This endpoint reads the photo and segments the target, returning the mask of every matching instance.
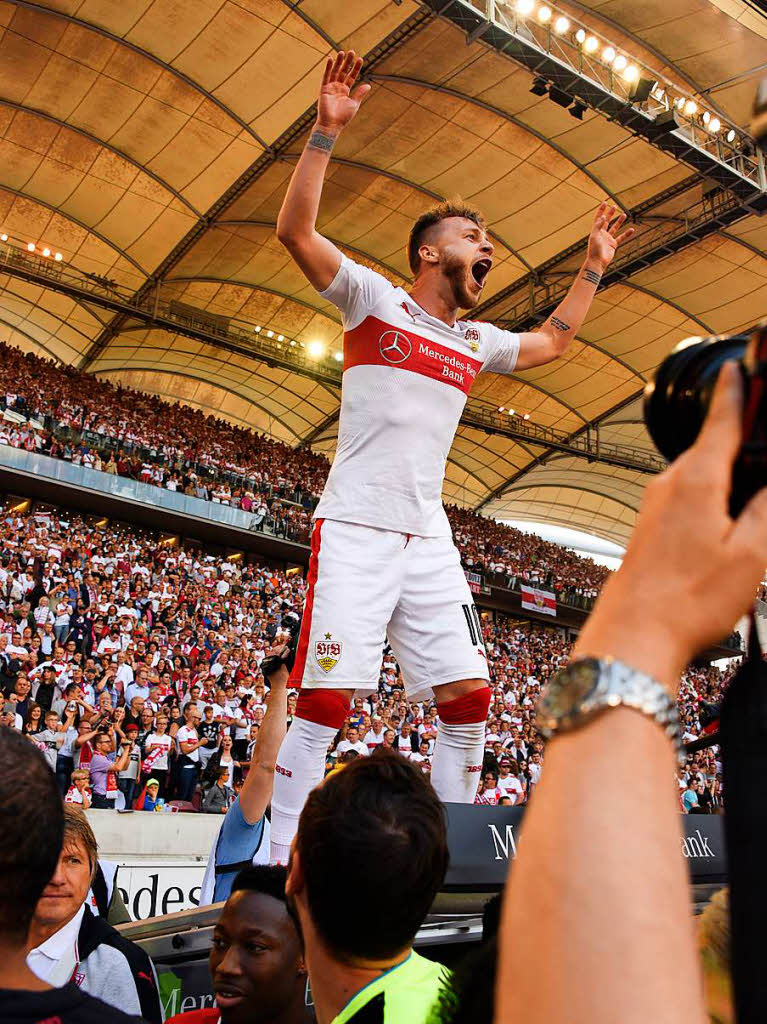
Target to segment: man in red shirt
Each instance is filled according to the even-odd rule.
[[[209,965],[217,1006],[172,1016],[165,1024],[306,1024],[315,1019],[306,1004],[307,971],[304,963],[300,936],[286,905],[285,894],[286,868],[260,865],[243,870],[237,877],[214,930]]]

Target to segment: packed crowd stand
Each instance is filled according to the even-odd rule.
[[[100,525],[63,511],[20,514],[11,510],[0,521],[0,725],[21,730],[42,750],[67,800],[85,807],[225,811],[241,787],[269,695],[260,668],[266,649],[286,636],[303,606],[304,579],[267,567],[160,542],[151,534],[116,524]],[[569,645],[560,629],[544,629],[485,615],[483,625],[493,693],[486,733],[485,757],[477,798],[479,804],[524,804],[541,775],[544,746],[533,728],[533,707],[544,683],[568,657]],[[350,716],[328,750],[327,770],[381,747],[391,747],[430,773],[437,725],[435,704],[406,702],[394,654],[387,648],[383,655],[378,692],[354,700]],[[716,668],[688,671],[678,698],[687,740],[698,738],[714,718],[725,677]],[[721,766],[715,749],[693,755],[679,773],[680,807],[688,811],[714,811],[721,805]],[[293,718],[296,696],[288,700],[288,723]]]
[[[0,443],[66,460],[74,464],[146,483],[252,513],[254,528],[303,543],[308,543],[312,512],[318,501],[331,463],[307,448],[296,449],[186,406],[117,385],[0,343],[0,411],[11,414],[0,421]],[[525,583],[554,591],[560,601],[589,609],[610,570],[561,546],[451,505],[447,510],[465,569],[481,574],[487,582],[509,588]]]

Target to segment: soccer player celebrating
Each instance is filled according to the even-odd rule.
[[[473,802],[481,769],[490,688],[480,623],[441,502],[445,463],[470,387],[479,371],[509,373],[546,364],[561,356],[583,322],[604,271],[633,229],[621,230],[626,218],[603,202],[594,218],[585,261],[564,301],[536,332],[519,334],[503,331],[489,323],[458,320],[459,311],[477,306],[493,262],[493,247],[480,212],[460,202],[445,202],[419,216],[410,233],[408,256],[415,281],[409,291],[394,286],[379,274],[350,260],[315,229],[324,178],[337,139],[354,117],[371,86],[356,83],[363,63],[352,50],[328,59],[319,95],[317,120],[292,177],[277,223],[277,234],[311,284],[343,313],[343,382],[337,451],[314,521],[306,605],[290,684],[301,687],[295,718],[278,755],[272,806],[271,860],[285,863],[306,795],[321,779],[328,745],[346,718],[354,692],[376,690],[386,637],[401,667],[410,701],[435,696],[440,720],[430,778],[443,801]]]

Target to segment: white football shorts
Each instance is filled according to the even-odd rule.
[[[387,637],[403,674],[408,700],[421,700],[431,695],[432,687],[465,679],[490,679],[478,614],[456,548],[450,537],[418,537],[346,522],[317,519],[313,527],[305,607],[290,686],[309,688],[345,688],[363,692],[377,689],[384,647]]]

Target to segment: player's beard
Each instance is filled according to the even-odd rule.
[[[468,279],[471,271],[464,261],[447,250],[443,252],[441,267],[443,275],[449,283],[452,291],[456,307],[460,309],[470,309],[477,305],[481,294],[481,289],[474,294],[469,291]]]

